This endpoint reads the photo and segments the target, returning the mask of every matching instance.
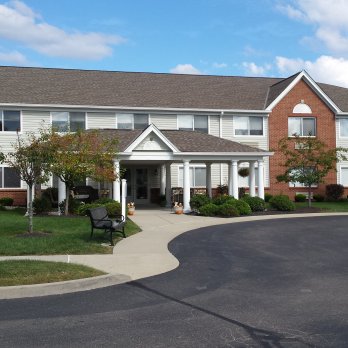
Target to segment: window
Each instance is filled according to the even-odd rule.
[[[4,110],[1,112],[0,110],[0,131],[4,131],[19,132],[21,131],[20,112],[21,111],[9,110]]]
[[[148,114],[131,114],[128,113],[124,114],[117,114],[117,128],[120,129],[145,129],[148,125]]]
[[[340,137],[348,137],[348,118],[341,118],[340,120],[339,118],[340,133]]]
[[[302,183],[298,182],[289,182],[289,187],[308,187],[308,186]],[[315,168],[308,167],[306,168],[302,168],[307,172],[313,171],[314,169]],[[312,184],[312,187],[317,187],[317,184]],[[294,172],[298,171],[298,169],[293,169],[292,172]]]
[[[0,167],[0,188],[20,188],[21,186],[21,182],[19,174],[12,168],[8,167]]]
[[[190,165],[190,187],[205,187],[206,185],[206,168],[204,167],[191,167]],[[179,187],[183,187],[183,167],[179,167],[179,181],[178,183]]]
[[[52,112],[52,128],[56,130],[58,132],[66,132],[70,131],[74,132],[78,130],[83,130],[86,128],[85,121],[85,113],[83,112]]]
[[[291,136],[316,136],[316,119],[311,117],[289,117],[288,120],[288,135]]]
[[[178,129],[181,130],[187,130],[192,131],[192,130],[201,132],[206,133],[208,133],[208,116],[204,115],[178,115]]]
[[[234,123],[235,135],[257,135],[255,136],[263,135],[263,117],[234,116]]]
[[[340,184],[346,187],[348,186],[348,167],[341,167],[340,176]]]

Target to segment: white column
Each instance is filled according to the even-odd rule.
[[[238,161],[234,160],[232,162],[232,196],[237,199],[239,198],[238,181]]]
[[[59,216],[61,213],[60,209],[59,204],[66,199],[66,187],[65,183],[58,178],[58,212]]]
[[[264,199],[264,161],[262,160],[258,160],[258,197]]]
[[[126,206],[127,188],[127,181],[126,179],[122,179],[122,191],[121,208],[122,214],[126,220]]]
[[[183,205],[184,213],[187,213],[191,211],[190,204],[190,174],[190,169],[189,171],[190,165],[189,167],[190,162],[188,160],[184,160],[183,163]]]
[[[166,178],[165,173],[165,165],[161,165],[160,168],[160,194],[161,196],[165,195]]]
[[[165,167],[166,177],[165,175],[166,185],[165,191],[166,197],[166,207],[171,208],[171,203],[172,205],[171,198],[172,200],[171,194],[172,196],[171,187],[171,163],[166,163],[166,169]]]
[[[232,167],[232,163],[231,161],[228,165],[228,194],[229,196],[233,196],[233,180]]]
[[[255,197],[255,161],[250,161],[249,164],[249,194],[251,197]]]
[[[122,201],[121,200],[120,193],[120,164],[118,160],[115,160],[114,163],[114,169],[116,177],[115,181],[113,181],[113,199],[118,202]]]
[[[212,189],[211,172],[211,163],[207,162],[209,163],[206,163],[206,187],[207,195],[210,197],[212,197]]]

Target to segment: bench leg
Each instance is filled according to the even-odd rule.
[[[114,246],[113,239],[113,232],[114,231],[110,230],[110,246]]]
[[[126,238],[125,229],[124,225],[122,228],[122,233],[124,238]]]
[[[93,234],[93,230],[94,230],[92,226],[91,230],[90,239],[91,241]]]

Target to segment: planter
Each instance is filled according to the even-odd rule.
[[[183,213],[183,207],[174,207],[175,214],[179,214],[178,215]]]
[[[129,208],[128,209],[128,215],[134,215],[135,211],[135,208],[133,207]]]

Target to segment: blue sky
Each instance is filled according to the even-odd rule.
[[[7,65],[135,71],[257,76],[288,76],[305,68],[317,81],[331,83],[348,87],[348,0],[139,0],[58,0],[0,1],[0,65]]]

